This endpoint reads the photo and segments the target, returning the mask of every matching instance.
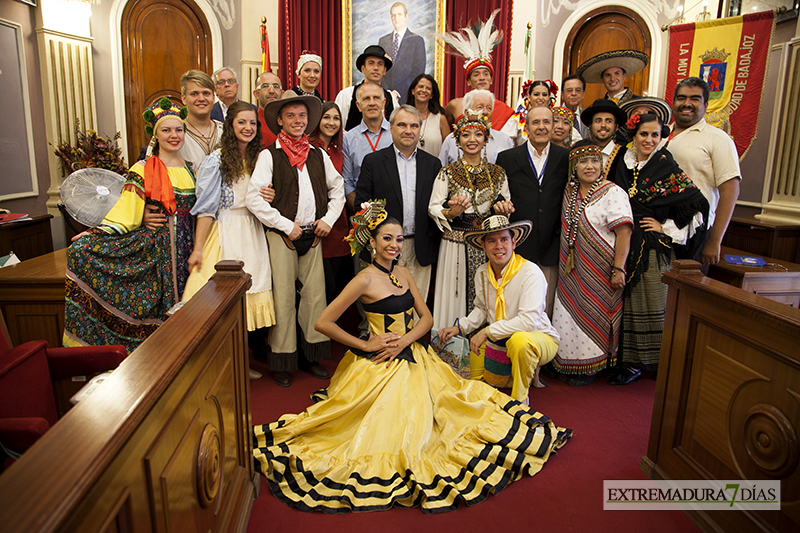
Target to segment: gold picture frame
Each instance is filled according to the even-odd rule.
[[[378,42],[380,37],[393,30],[390,14],[390,9],[397,3],[393,0],[343,0],[342,29],[343,42],[342,73],[342,85],[346,87],[354,84],[354,80],[360,81],[354,70],[355,60],[365,47]],[[425,72],[432,75],[441,87],[444,73],[444,43],[436,38],[436,34],[445,32],[445,16],[446,0],[403,0],[401,3],[407,7],[407,13],[414,13],[414,18],[425,21],[425,25],[415,25],[411,15],[409,15],[408,31],[412,31],[424,38],[426,49],[426,65]],[[365,24],[367,17],[370,24]],[[384,14],[378,18],[379,12]],[[432,64],[433,70],[428,66]],[[357,47],[354,51],[354,43]]]

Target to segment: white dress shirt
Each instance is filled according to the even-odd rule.
[[[276,229],[288,235],[293,231],[295,222],[301,225],[310,224],[315,221],[315,208],[314,195],[308,171],[308,164],[304,165],[302,170],[298,170],[298,183],[299,191],[297,212],[294,220],[286,218],[259,195],[260,187],[266,187],[273,182],[273,164],[272,155],[269,150],[263,150],[259,156],[248,187],[246,198],[246,206],[262,223],[268,227]],[[312,146],[310,150],[320,150],[323,159],[328,193],[327,211],[320,219],[331,228],[340,215],[344,206],[344,190],[343,179],[336,169],[325,151]],[[276,148],[280,149],[280,141],[275,141]]]
[[[483,323],[488,322],[490,335],[494,340],[510,337],[513,333],[541,331],[557,342],[561,340],[557,331],[552,325],[545,311],[546,304],[547,282],[540,268],[529,260],[522,267],[504,288],[504,293],[506,316],[503,320],[495,320],[495,307],[496,291],[487,278],[488,262],[479,267],[475,276],[475,291],[474,310],[465,318],[458,321],[466,335],[479,328]],[[505,274],[508,264],[501,273]],[[501,277],[497,283],[503,282]]]

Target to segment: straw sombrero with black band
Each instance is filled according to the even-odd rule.
[[[322,102],[315,96],[298,96],[290,91],[286,91],[291,94],[286,94],[280,99],[269,102],[264,108],[264,119],[267,126],[276,136],[282,129],[277,120],[282,108],[287,105],[293,103],[304,103],[308,111],[308,122],[305,131],[306,135],[310,133],[316,128],[320,120],[322,112]]]
[[[623,69],[627,76],[632,76],[645,68],[649,62],[649,57],[642,52],[635,50],[627,50],[623,49],[606,52],[597,55],[589,59],[580,65],[576,70],[576,74],[582,76],[587,83],[603,83],[602,73],[609,68],[616,67]]]
[[[645,96],[628,100],[619,106],[626,114],[629,119],[634,110],[640,107],[645,107],[652,113],[658,116],[664,125],[671,123],[672,119],[672,109],[666,101],[660,98],[654,97],[649,97]]]
[[[464,239],[466,243],[478,249],[482,249],[483,238],[488,234],[504,230],[509,230],[515,239],[517,245],[521,244],[531,233],[533,225],[530,220],[523,220],[512,223],[509,223],[509,219],[503,215],[493,215],[484,220],[480,230],[465,232]]]

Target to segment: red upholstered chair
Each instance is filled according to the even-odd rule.
[[[61,348],[49,348],[46,341],[31,341],[12,349],[4,322],[0,313],[0,441],[7,449],[22,453],[28,448],[57,421],[59,416],[68,410],[68,402],[58,408],[54,384],[61,380],[72,381],[72,377],[83,376],[88,379],[99,373],[116,368],[128,354],[123,346],[108,346]]]

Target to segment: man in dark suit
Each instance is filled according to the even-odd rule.
[[[355,207],[359,209],[360,204],[371,199],[386,199],[386,208],[388,215],[400,221],[404,231],[404,245],[398,264],[409,269],[421,295],[426,298],[430,287],[431,265],[437,260],[441,233],[435,223],[428,215],[428,205],[434,182],[442,165],[437,158],[417,148],[420,135],[421,116],[413,106],[403,105],[392,113],[390,120],[393,145],[369,154],[364,158],[356,186]]]
[[[526,118],[528,140],[525,144],[500,153],[497,158],[497,164],[505,170],[515,211],[509,217],[513,221],[530,219],[533,223],[533,231],[530,237],[517,247],[516,252],[539,266],[547,278],[547,313],[551,318],[558,277],[558,267],[560,238],[562,198],[568,178],[569,166],[569,151],[550,142],[553,125],[553,114],[549,107],[539,106],[531,109]]]
[[[387,71],[383,79],[383,85],[386,89],[398,91],[401,104],[406,102],[408,90],[411,82],[416,76],[425,72],[426,62],[425,44],[422,37],[409,31],[406,26],[408,16],[406,7],[402,2],[397,2],[392,5],[390,11],[392,22],[395,30],[379,39],[379,44],[390,56],[394,66],[393,70]]]

